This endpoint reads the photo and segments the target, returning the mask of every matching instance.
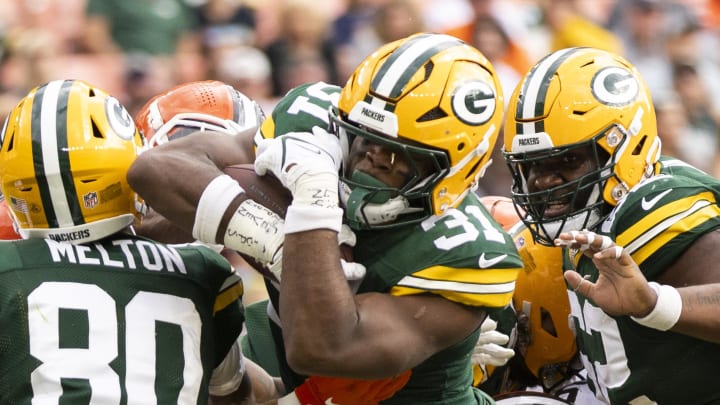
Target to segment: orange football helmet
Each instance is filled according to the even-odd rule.
[[[264,113],[258,104],[231,86],[219,81],[208,80],[181,84],[152,98],[138,112],[135,120],[139,130],[145,137],[151,147],[167,142],[170,137],[178,138],[197,131],[214,131],[234,135],[248,132],[253,133],[258,129],[264,118]]]
[[[508,231],[520,221],[521,217],[518,213],[519,208],[516,208],[511,198],[502,196],[490,195],[481,197],[480,200],[488,211],[499,224],[507,231]]]

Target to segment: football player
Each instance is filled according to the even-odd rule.
[[[126,181],[127,170],[145,144],[127,110],[113,97],[101,89],[79,80],[56,80],[32,89],[13,109],[1,134],[0,165],[0,187],[23,240],[0,242],[0,308],[0,338],[6,345],[0,353],[0,403],[57,403],[61,401],[151,403],[177,402],[206,404],[210,395],[214,403],[254,403],[236,340],[243,325],[242,282],[222,256],[204,246],[171,246],[133,235],[128,229],[144,211],[144,204]]]
[[[504,156],[513,176],[512,198],[527,214],[522,219],[537,241],[551,246],[562,232],[590,230],[597,240],[582,239],[581,244],[607,248],[614,239],[632,257],[648,280],[673,287],[719,283],[720,273],[714,266],[720,259],[720,208],[717,203],[720,184],[718,180],[677,159],[662,156],[652,99],[645,83],[632,64],[621,56],[592,48],[568,48],[551,53],[536,64],[520,82],[510,100],[505,126]],[[574,268],[579,278],[567,286],[578,350],[596,396],[607,403],[710,403],[720,401],[720,392],[715,386],[714,369],[720,358],[720,346],[672,329],[677,318],[670,316],[644,318],[645,313],[621,315],[603,311],[598,304],[575,291],[584,285],[578,280],[598,281],[598,269],[577,243],[569,242],[571,249],[565,249],[564,269]],[[666,293],[671,315],[675,315],[679,298],[675,289],[662,287],[660,298]],[[674,372],[666,372],[670,363]]]
[[[489,351],[497,356],[509,348],[513,349],[514,356],[504,365],[485,361],[485,367],[479,363],[476,372],[476,383],[482,389],[493,394],[495,399],[503,398],[510,403],[510,393],[515,401],[528,400],[515,396],[526,390],[529,395],[541,391],[547,395],[566,402],[586,405],[598,403],[589,387],[576,347],[574,332],[569,324],[570,309],[564,283],[561,250],[535,242],[528,228],[521,222],[519,213],[510,198],[497,196],[485,196],[480,199],[494,218],[505,227],[513,238],[524,265],[517,278],[511,306],[499,313],[492,315],[497,322],[497,331],[508,335],[508,344],[483,348],[483,354]]]
[[[138,129],[152,147],[181,138],[195,132],[233,136],[253,136],[264,118],[264,113],[255,102],[224,82],[208,80],[180,84],[153,97],[138,112],[136,119]],[[406,382],[410,373],[392,379],[368,381],[323,377],[310,377],[292,392],[285,395],[281,379],[270,377],[267,371],[278,369],[271,335],[268,331],[269,347],[257,339],[252,340],[256,344],[263,344],[263,349],[249,353],[254,357],[246,358],[245,364],[247,372],[251,377],[255,398],[259,403],[272,402],[282,396],[282,403],[299,399],[305,404],[312,403],[325,404],[325,399],[332,398],[342,404],[352,404],[349,399],[362,397],[362,404],[370,405],[389,396]],[[148,210],[141,225],[135,227],[138,233],[164,242],[185,243],[194,241],[190,232],[185,232],[153,210]],[[262,324],[269,322],[265,307],[267,300],[248,306],[245,311],[247,332],[242,339],[261,335],[270,327]],[[239,257],[236,252],[218,245],[209,245],[220,251],[232,264],[238,264]],[[250,319],[255,313],[262,314]],[[259,363],[254,362],[255,357],[259,359]]]
[[[258,157],[255,161],[252,141],[215,138],[201,144],[193,143],[193,135],[160,146],[140,156],[129,173],[129,180],[159,212],[206,242],[219,242],[281,269],[280,288],[269,288],[271,301],[279,316],[273,326],[281,361],[281,374],[287,387],[297,387],[308,373],[366,379],[390,377],[412,370],[409,380],[383,404],[486,404],[493,400],[472,387],[471,354],[487,312],[508,305],[521,261],[508,234],[493,220],[471,190],[486,169],[502,120],[502,94],[492,66],[480,52],[450,36],[421,33],[383,46],[365,60],[343,88],[322,83],[307,84],[288,92],[262,126],[257,141]],[[261,211],[246,211],[243,190],[220,171],[225,166],[254,160],[258,173],[273,172],[295,195],[279,233],[267,236],[248,221]],[[367,270],[354,295],[342,271],[337,236],[343,223],[350,225],[358,237],[352,256]],[[192,148],[202,148],[202,159],[192,159]],[[163,172],[161,188],[156,179]]]

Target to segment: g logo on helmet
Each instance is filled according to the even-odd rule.
[[[636,77],[629,70],[618,67],[608,67],[597,72],[591,83],[593,94],[601,103],[612,106],[624,106],[630,104],[637,97],[640,87]]]
[[[477,81],[460,84],[452,97],[452,107],[455,114],[463,123],[470,125],[481,125],[485,123],[494,115],[497,103],[494,90],[488,83]]]
[[[128,111],[120,103],[116,98],[109,96],[111,97],[107,97],[105,107],[109,125],[118,136],[124,140],[131,140],[135,133],[136,129],[134,121]]]

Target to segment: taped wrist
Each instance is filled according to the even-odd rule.
[[[203,242],[215,244],[218,227],[228,207],[236,197],[244,193],[244,189],[233,179],[229,175],[223,174],[213,179],[204,189],[197,206],[192,232],[193,237]]]
[[[272,211],[252,200],[248,199],[240,204],[228,223],[223,240],[225,247],[232,249],[252,257],[264,265],[275,262],[279,260],[276,256],[280,255],[280,250],[284,241],[284,220]]]
[[[338,204],[338,187],[339,181],[336,173],[325,172],[299,177],[295,184],[292,203],[288,208],[285,221],[285,234],[317,229],[330,229],[340,233],[342,222],[343,211]]]
[[[666,331],[670,329],[676,324],[680,317],[682,310],[682,300],[680,294],[676,288],[668,285],[662,285],[655,282],[649,282],[650,287],[657,293],[657,299],[654,309],[646,316],[641,318],[631,317],[632,320],[644,326],[662,331]]]
[[[243,356],[238,344],[236,342],[231,348],[222,362],[214,369],[209,382],[209,394],[216,396],[226,396],[236,391],[241,383],[245,373],[245,366]]]

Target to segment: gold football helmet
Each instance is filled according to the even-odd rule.
[[[422,161],[433,168],[432,174],[422,177],[416,163],[406,184],[400,189],[392,188],[364,173],[343,173],[341,193],[349,223],[358,228],[386,227],[415,222],[457,206],[469,191],[474,189],[490,162],[490,156],[502,124],[503,97],[499,80],[491,64],[478,50],[451,36],[436,34],[421,33],[387,44],[366,58],[359,66],[342,89],[337,108],[331,109],[330,118],[335,131],[342,137],[347,136],[349,145],[356,136],[387,147],[401,154],[410,162]]]
[[[570,309],[566,285],[563,276],[562,249],[543,245],[535,242],[529,229],[520,222],[511,232],[525,268],[518,274],[513,297],[513,305],[518,314],[518,340],[515,347],[517,356],[523,359],[528,371],[549,391],[558,384],[564,382],[572,375],[576,374],[581,367],[573,362],[577,351],[574,334],[569,323]]]
[[[249,132],[254,133],[263,121],[264,115],[261,106],[231,86],[219,81],[208,80],[180,84],[152,98],[137,112],[136,119],[139,130],[148,141],[150,147],[167,142],[170,137],[179,138],[197,131],[214,131],[234,135]]]
[[[657,133],[655,112],[649,91],[638,71],[623,57],[602,50],[578,47],[560,50],[548,55],[535,65],[517,86],[510,100],[506,117],[503,154],[513,176],[512,194],[514,201],[528,213],[523,219],[538,240],[549,246],[561,231],[591,228],[598,224],[629,190],[643,179],[657,172],[661,146]],[[528,191],[527,174],[529,168],[548,158],[560,159],[568,152],[589,146],[593,149],[597,169],[588,175],[556,187],[533,193]],[[545,215],[546,208],[554,201],[569,200],[574,208],[564,216],[549,217]]]
[[[17,104],[10,114],[0,136],[0,185],[23,238],[45,237],[60,241],[80,243],[99,239],[121,230],[140,218],[144,205],[127,183],[126,174],[129,167],[143,147],[144,142],[127,110],[116,99],[100,89],[80,80],[55,80],[33,89]]]

